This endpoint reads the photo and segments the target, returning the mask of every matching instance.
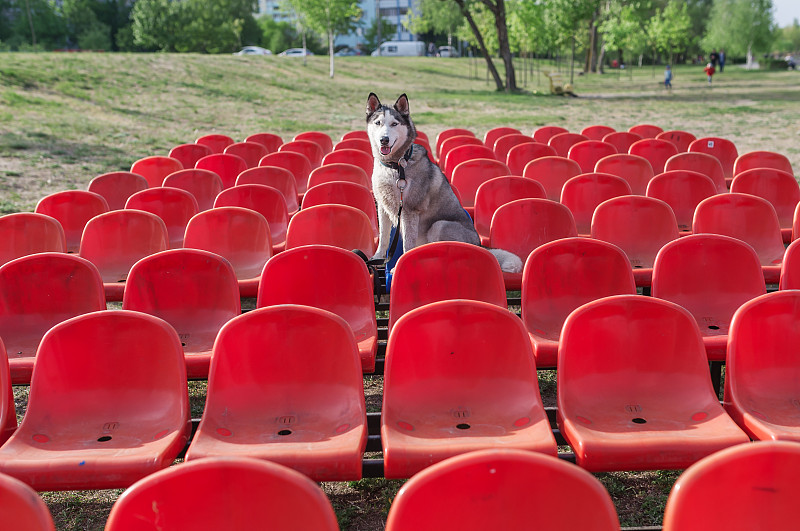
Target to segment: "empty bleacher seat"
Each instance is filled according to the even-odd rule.
[[[613,145],[597,140],[587,140],[576,143],[569,148],[568,154],[568,158],[577,162],[581,168],[581,173],[587,173],[595,171],[595,167],[598,161],[611,155],[617,154],[617,150]]]
[[[499,126],[487,130],[484,136],[483,141],[486,146],[490,148],[494,149],[495,143],[499,138],[506,135],[515,134],[521,134],[520,130],[516,128],[505,126]]]
[[[223,189],[233,187],[239,174],[249,168],[247,162],[241,157],[237,155],[225,153],[216,153],[205,157],[197,161],[195,168],[207,170],[214,172],[219,176],[222,182]]]
[[[202,158],[213,153],[211,149],[205,145],[194,143],[189,143],[176,146],[170,150],[169,157],[176,159],[180,161],[184,169],[190,168],[194,168],[197,161]]]
[[[52,193],[39,200],[34,212],[55,218],[63,228],[67,252],[75,253],[79,250],[81,236],[86,223],[95,216],[109,211],[108,205],[105,199],[97,193],[81,190],[70,190]]]
[[[466,161],[477,159],[496,159],[494,151],[481,143],[478,145],[472,145],[468,144],[457,147],[447,152],[446,158],[444,160],[444,164],[439,163],[444,173],[448,180],[452,179],[453,172],[458,165]]]
[[[699,152],[709,154],[718,159],[722,167],[724,175],[729,187],[733,176],[733,167],[738,155],[738,151],[733,142],[724,138],[714,137],[703,137],[696,140],[689,145],[689,152]]]
[[[663,130],[661,127],[651,124],[636,124],[628,129],[628,132],[640,135],[644,139],[655,138],[659,134],[663,132]]]
[[[12,389],[12,385],[7,354],[3,341],[0,338],[0,447],[13,433],[17,427],[17,423],[14,399]]]
[[[362,168],[356,165],[347,163],[329,163],[312,171],[308,179],[308,188],[328,182],[343,181],[356,183],[368,189],[372,188],[370,173],[365,172]]]
[[[199,211],[197,200],[191,193],[179,188],[163,187],[157,187],[144,190],[132,195],[128,200],[125,208],[145,211],[156,215],[162,219],[167,229],[169,240],[169,248],[178,248],[182,246],[185,229],[189,219]]]
[[[562,127],[556,126],[541,126],[534,131],[532,135],[535,140],[540,143],[547,144],[552,137],[558,134],[565,133],[569,133],[568,129]]]
[[[290,220],[286,234],[286,250],[302,246],[319,244],[335,246],[349,251],[359,250],[369,257],[373,256],[377,248],[372,225],[368,216],[360,209],[340,204],[319,204],[300,211]]]
[[[123,208],[129,196],[148,187],[148,182],[143,176],[134,173],[121,171],[102,174],[92,179],[87,186],[88,191],[96,193],[104,197],[110,210],[118,210]]]
[[[493,178],[511,174],[508,168],[503,162],[495,159],[477,158],[464,161],[456,166],[453,170],[451,176],[451,184],[459,190],[461,203],[465,210],[474,218],[475,199],[478,187],[485,182]]]
[[[248,168],[252,168],[258,166],[260,160],[269,153],[269,150],[262,144],[255,142],[249,142],[245,141],[232,144],[226,147],[223,153],[226,154],[236,155],[245,160]]]
[[[619,131],[611,133],[604,136],[602,141],[614,145],[619,153],[627,153],[631,145],[643,138],[641,135],[625,131]]]
[[[283,194],[277,189],[261,184],[241,184],[220,192],[214,204],[214,208],[228,206],[248,208],[261,214],[268,221],[273,249],[273,254],[285,250],[288,225],[288,210]]]
[[[245,138],[245,141],[259,143],[263,145],[267,148],[269,153],[277,152],[279,148],[284,142],[282,138],[278,135],[270,133],[254,133]]]
[[[171,157],[161,156],[149,156],[136,160],[131,167],[130,172],[141,175],[147,179],[148,187],[156,187],[160,186],[166,176],[176,171],[184,169],[183,164],[177,159]]]
[[[338,142],[334,145],[333,150],[350,149],[354,149],[363,151],[368,154],[372,155],[372,148],[370,143],[368,139],[356,138],[351,138],[347,139],[344,139]]]
[[[647,185],[646,196],[664,201],[671,207],[675,216],[678,229],[685,234],[691,233],[695,210],[697,206],[701,201],[718,193],[714,182],[705,174],[690,170],[669,170],[654,177]]]
[[[652,167],[654,174],[657,175],[664,171],[667,160],[674,155],[678,154],[678,150],[673,143],[666,140],[661,140],[653,138],[646,138],[632,144],[628,150],[628,154],[641,156],[649,161]]]
[[[568,180],[564,185],[562,189],[560,202],[566,206],[572,212],[579,235],[589,235],[591,231],[591,221],[595,208],[604,201],[611,198],[631,194],[631,188],[627,181],[614,175],[594,172],[579,175]]]
[[[556,202],[560,201],[563,186],[569,179],[582,173],[579,165],[574,161],[565,157],[555,156],[543,156],[535,159],[526,164],[523,173],[523,177],[535,180],[543,186],[549,199]]]
[[[583,128],[579,133],[585,136],[591,140],[598,140],[602,141],[605,136],[615,132],[615,129],[609,126],[603,125],[591,125]]]
[[[490,242],[491,220],[497,208],[511,201],[526,198],[545,198],[546,193],[542,185],[531,179],[514,176],[500,176],[488,180],[478,187],[475,199],[474,224],[484,246],[488,246]]]
[[[744,171],[756,168],[770,168],[794,174],[790,160],[784,155],[776,152],[768,151],[752,151],[738,156],[734,163],[733,174],[734,177]]]
[[[782,236],[784,243],[789,243],[792,239],[792,228],[795,209],[800,202],[800,187],[792,174],[781,170],[770,168],[752,168],[741,172],[734,177],[731,186],[731,192],[749,194],[758,196],[770,202],[775,209],[781,229]]]
[[[225,148],[235,142],[233,138],[223,134],[207,134],[196,139],[196,143],[199,144],[204,145],[210,148],[213,154],[219,154],[223,153]]]
[[[297,200],[299,204],[308,186],[308,179],[309,175],[313,169],[311,163],[306,156],[299,153],[287,151],[281,152],[273,152],[261,159],[258,166],[276,166],[289,170],[294,176],[298,195]]]
[[[41,252],[66,252],[66,244],[64,231],[59,222],[54,218],[44,214],[25,212],[19,212],[0,216],[0,266],[14,259],[24,256]]]
[[[533,160],[543,157],[552,156],[556,156],[555,150],[548,145],[539,143],[535,142],[527,142],[516,145],[509,149],[505,161],[510,171],[511,175],[519,176],[523,175],[526,165]]]
[[[374,237],[378,238],[378,224],[376,203],[371,190],[359,184],[348,182],[334,182],[324,183],[310,187],[303,198],[302,207],[304,209],[323,204],[339,204],[354,207],[366,214],[372,228]]]
[[[374,163],[374,159],[372,155],[356,149],[343,149],[330,152],[322,158],[322,166],[330,164],[343,163],[355,165],[363,169],[367,175],[372,175]]]
[[[546,143],[555,150],[557,155],[563,157],[567,157],[570,149],[574,145],[580,142],[588,140],[586,136],[576,133],[561,133],[551,137]]]
[[[275,166],[260,166],[243,171],[237,179],[236,185],[249,184],[257,184],[269,186],[279,191],[283,196],[285,200],[289,217],[293,216],[299,209],[297,187],[295,179],[292,173],[288,170],[284,168]]]
[[[0,520],[6,528],[21,531],[55,531],[53,519],[46,504],[33,489],[21,481],[4,474],[0,474]]]
[[[171,174],[164,179],[163,187],[178,188],[186,191],[193,195],[197,202],[199,211],[204,211],[213,208],[213,204],[216,197],[223,189],[223,184],[221,178],[214,172],[210,170],[193,168],[189,169],[181,170]]]
[[[779,281],[779,289],[786,290],[800,289],[800,253],[800,244],[795,244],[796,240],[787,247],[784,255],[784,259],[781,265],[781,273]]]
[[[494,143],[493,150],[498,160],[505,162],[507,162],[508,153],[512,148],[524,143],[536,143],[531,136],[521,134],[508,134],[498,138]],[[521,176],[521,171],[517,174]]]
[[[659,140],[665,140],[670,142],[675,145],[679,153],[688,152],[688,148],[691,143],[696,140],[696,136],[686,131],[680,130],[670,130],[664,131],[654,137]]]
[[[631,188],[631,193],[637,195],[645,195],[647,186],[654,175],[652,167],[648,160],[642,157],[625,153],[621,153],[605,157],[599,160],[591,171],[615,175],[622,178],[628,182]]]
[[[470,136],[475,137],[475,135],[472,131],[462,128],[449,128],[440,132],[437,136],[435,144],[436,152],[436,156],[441,159],[441,146],[443,142],[450,138],[454,136]]]
[[[681,170],[687,170],[701,173],[709,177],[715,185],[717,193],[724,193],[728,191],[728,186],[720,162],[713,156],[706,153],[694,152],[682,152],[669,158],[666,163],[664,171]]]
[[[308,140],[292,140],[294,141],[287,142],[280,146],[279,152],[283,152],[288,151],[302,154],[308,158],[313,169],[319,167],[325,154],[318,143]]]
[[[293,141],[297,141],[302,140],[311,141],[319,145],[323,152],[323,155],[333,151],[333,141],[329,135],[325,133],[317,131],[306,131],[298,134],[293,138]]]

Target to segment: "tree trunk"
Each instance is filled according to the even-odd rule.
[[[487,63],[487,67],[491,74],[496,84],[498,92],[504,90],[504,85],[487,49],[483,38],[475,22],[465,4],[465,0],[454,0],[461,10],[478,42],[479,48]]]
[[[32,17],[29,0],[26,0],[25,4],[26,6],[27,16],[30,28],[32,40],[32,45],[35,49],[36,45],[36,37]]]
[[[597,70],[600,74],[604,74],[604,66],[605,54],[606,50],[605,46],[601,46],[600,51],[600,53],[597,62]]]
[[[505,65],[506,75],[506,92],[517,92],[517,88],[513,58],[510,48],[506,19],[505,0],[496,0],[493,11],[498,37],[500,55],[503,59]],[[491,2],[484,2],[488,6],[492,6]]]
[[[329,75],[331,79],[334,78],[334,44],[335,36],[332,29],[329,28],[328,34],[329,46],[328,45],[329,51]]]
[[[302,34],[303,54],[303,67],[307,66],[307,60],[306,39],[306,32],[304,28]]]
[[[753,63],[752,44],[748,43],[747,53],[746,58],[747,64],[746,62],[746,67],[748,70],[752,69],[753,65]]]

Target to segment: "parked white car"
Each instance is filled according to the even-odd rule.
[[[438,50],[438,57],[460,57],[460,53],[459,53],[458,49],[452,46],[441,46]]]
[[[239,51],[232,54],[235,55],[272,55],[271,50],[267,49],[257,46],[246,46]]]
[[[311,56],[315,54],[307,49],[301,48],[290,48],[278,54],[280,56],[289,56],[293,57],[298,56],[302,57],[304,55]]]
[[[421,41],[388,41],[381,44],[378,50],[373,51],[370,55],[375,56],[381,55],[382,56],[425,56],[425,43]]]

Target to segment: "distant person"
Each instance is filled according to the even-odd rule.
[[[719,55],[718,53],[719,71],[721,73],[724,71],[725,59],[726,58],[724,50],[720,50]]]
[[[671,67],[670,65],[666,65],[665,71],[664,84],[666,89],[671,90],[672,86],[671,81],[673,76],[672,72]]]
[[[712,78],[715,73],[715,68],[712,62],[709,62],[704,69],[705,74],[706,72],[708,84],[711,85],[712,81]]]
[[[709,60],[714,67],[716,68],[717,65],[719,60],[719,56],[717,51],[713,50],[709,56]]]
[[[788,54],[785,58],[785,60],[787,64],[787,68],[790,70],[796,70],[796,63],[792,55]]]
[[[432,57],[435,56],[436,50],[435,44],[432,42],[431,41],[428,45],[428,53],[427,55]]]

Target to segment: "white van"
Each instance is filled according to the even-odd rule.
[[[388,41],[381,44],[378,50],[373,51],[371,55],[376,57],[377,55],[393,57],[400,56],[425,56],[425,43],[421,41]]]

